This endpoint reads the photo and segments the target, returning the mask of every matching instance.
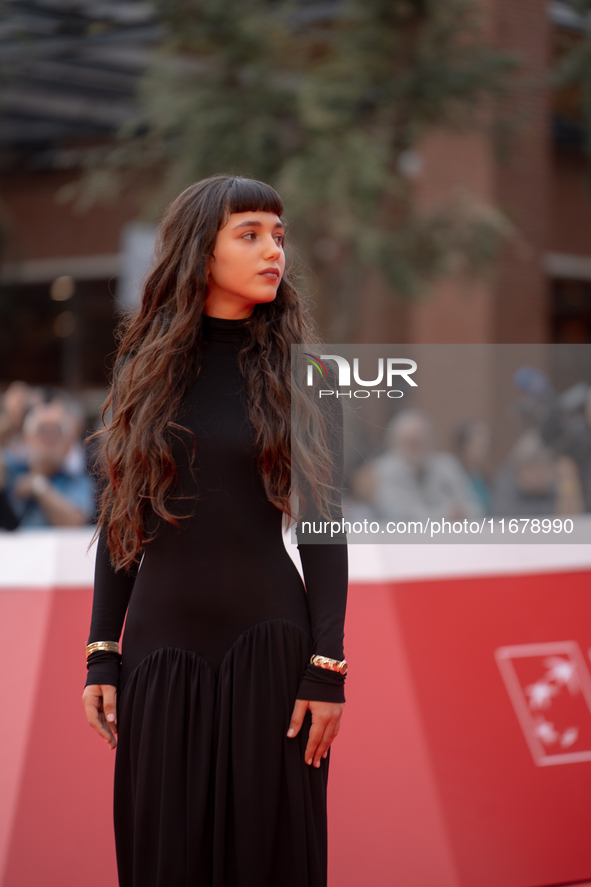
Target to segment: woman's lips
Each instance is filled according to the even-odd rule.
[[[267,268],[260,272],[259,271],[259,276],[263,276],[269,279],[274,280],[278,280],[280,276],[279,270],[272,268]]]

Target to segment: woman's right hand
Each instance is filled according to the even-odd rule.
[[[85,687],[82,698],[89,724],[106,740],[113,750],[116,746],[117,723],[116,710],[116,687],[108,684],[92,684]]]

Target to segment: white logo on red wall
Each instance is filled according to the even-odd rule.
[[[539,766],[562,764],[591,760],[591,677],[578,644],[573,641],[532,644],[502,647],[495,651],[495,657],[516,714],[535,762]]]

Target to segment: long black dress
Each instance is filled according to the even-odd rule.
[[[310,725],[310,711],[296,739],[286,737],[295,698],[344,702],[342,675],[308,664],[312,652],[342,660],[348,567],[347,544],[298,544],[306,586],[282,543],[281,512],[267,500],[255,463],[253,429],[250,425],[236,355],[248,331],[248,321],[204,317],[202,369],[184,400],[177,420],[197,434],[196,475],[191,474],[185,441],[176,439],[172,447],[179,474],[178,494],[186,496],[188,518],[178,529],[167,523],[159,527],[135,575],[112,570],[104,536],[98,542],[91,628],[88,642],[118,639],[127,612],[120,663],[115,654],[95,653],[90,657],[87,684],[107,683],[118,686],[118,732],[114,792],[114,822],[120,887],[326,887],[326,794],[329,757],[316,769],[303,759]],[[335,483],[342,483],[342,452],[337,461]]]

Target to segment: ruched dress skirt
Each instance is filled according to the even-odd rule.
[[[298,625],[286,620],[269,620],[244,632],[225,655],[218,676],[200,654],[176,647],[163,647],[142,660],[119,691],[119,735],[116,762],[114,805],[119,875],[121,887],[233,887],[322,885],[326,883],[326,795],[328,759],[317,769],[303,763],[310,713],[298,737],[289,740],[286,735],[293,704],[310,649],[310,638]]]

